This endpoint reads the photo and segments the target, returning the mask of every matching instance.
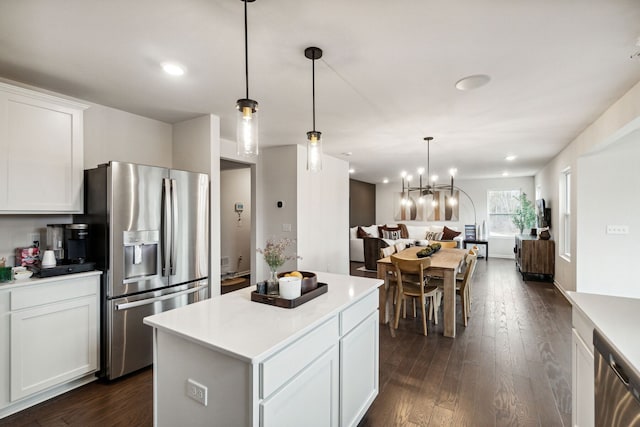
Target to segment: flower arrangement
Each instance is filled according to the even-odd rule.
[[[302,259],[301,257],[294,255],[286,255],[285,252],[286,248],[294,243],[294,239],[284,238],[277,240],[273,238],[269,238],[264,249],[258,248],[257,252],[263,254],[265,261],[272,271],[276,270],[289,260]]]

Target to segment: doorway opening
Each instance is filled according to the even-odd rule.
[[[220,159],[220,213],[221,295],[226,293],[249,286],[251,282],[252,260],[252,229],[253,219],[252,196],[252,169],[251,165],[228,160]]]

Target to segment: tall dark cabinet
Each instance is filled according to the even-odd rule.
[[[547,279],[553,280],[555,264],[555,242],[552,240],[540,240],[537,236],[525,235],[517,235],[515,238],[515,254],[517,266],[524,280],[528,277],[533,275],[542,276]]]

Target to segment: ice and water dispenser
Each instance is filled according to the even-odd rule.
[[[124,251],[124,276],[125,282],[130,282],[157,275],[159,274],[158,267],[158,253],[160,241],[160,234],[158,230],[147,230],[143,231],[125,231],[123,235]]]

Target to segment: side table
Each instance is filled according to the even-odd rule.
[[[485,247],[485,261],[488,261],[489,245],[489,244],[488,240],[467,239],[465,239],[463,243],[464,243],[464,248],[467,249],[467,245],[469,244],[484,245]]]

